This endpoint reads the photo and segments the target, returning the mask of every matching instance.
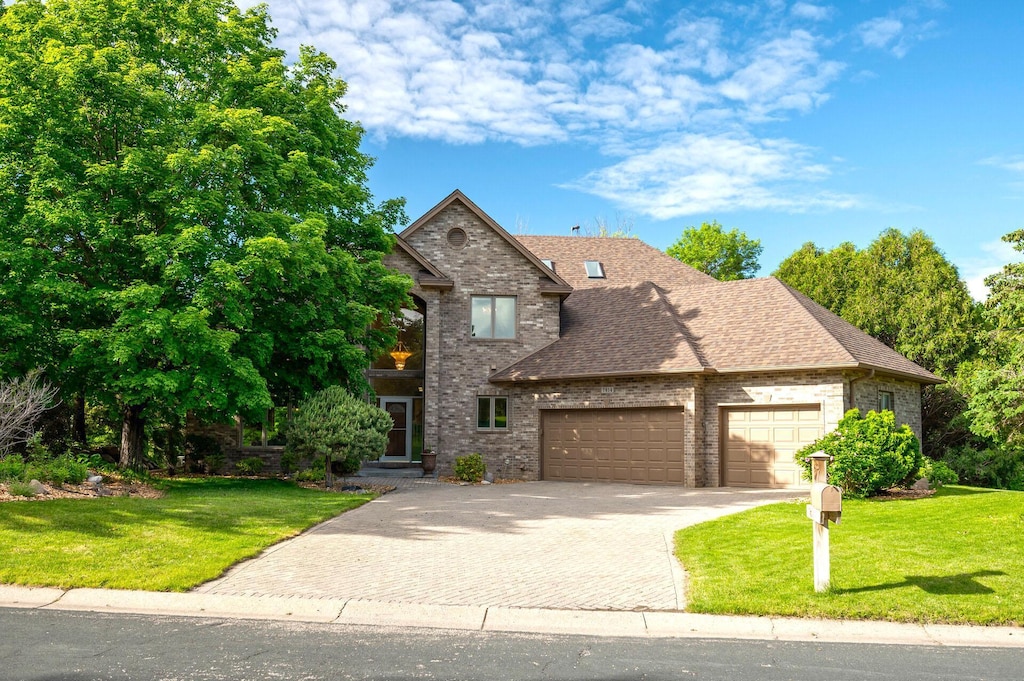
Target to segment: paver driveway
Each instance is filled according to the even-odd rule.
[[[344,598],[425,604],[501,606],[593,610],[675,610],[683,608],[683,573],[671,552],[672,534],[676,529],[765,503],[796,496],[796,492],[775,490],[695,489],[607,484],[535,482],[508,485],[468,486],[429,484],[406,486],[318,526],[300,536],[281,543],[196,590],[210,593]]]

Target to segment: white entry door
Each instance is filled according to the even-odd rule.
[[[393,427],[390,433],[386,451],[380,461],[411,461],[412,437],[413,398],[395,397],[380,397],[380,407],[390,415],[394,423]]]

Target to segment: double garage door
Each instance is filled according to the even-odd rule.
[[[632,409],[561,410],[542,412],[542,478],[548,480],[579,481],[597,481],[660,484],[684,484],[683,408],[636,408]]]
[[[680,408],[561,410],[542,412],[542,478],[547,480],[620,482],[658,484],[684,484],[684,411]],[[721,454],[721,485],[742,487],[788,487],[802,484],[793,456],[797,450],[819,438],[822,433],[820,409],[816,406],[789,406],[785,407],[730,408],[723,410]]]

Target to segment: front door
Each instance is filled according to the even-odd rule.
[[[412,449],[412,429],[413,399],[397,397],[380,397],[380,407],[390,415],[394,423],[393,427],[389,434],[387,449],[380,461],[410,461]]]

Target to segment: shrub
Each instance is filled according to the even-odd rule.
[[[926,459],[918,474],[919,478],[926,478],[932,488],[938,488],[948,484],[957,484],[959,481],[959,475],[945,463],[942,461],[935,461]]]
[[[316,462],[315,462],[312,468],[303,469],[298,471],[294,477],[295,480],[301,482],[320,482],[325,480],[325,473],[323,461],[321,460],[318,466]]]
[[[485,472],[485,465],[482,457],[478,452],[464,456],[456,457],[453,469],[455,476],[460,480],[474,483],[479,482],[483,479]]]
[[[236,463],[236,467],[241,474],[245,475],[257,475],[262,472],[263,466],[263,461],[258,457],[253,456],[242,459]]]
[[[280,467],[282,472],[286,475],[293,473],[298,469],[300,461],[299,456],[294,452],[284,452],[280,457]]]
[[[13,481],[8,486],[8,491],[12,496],[31,497],[35,496],[35,492],[29,483],[22,481]]]
[[[950,449],[942,460],[959,475],[960,483],[975,486],[999,488],[1024,491],[1024,451],[1007,447],[992,447],[981,449],[975,449],[969,446]]]
[[[340,470],[356,472],[365,460],[376,459],[384,453],[393,421],[384,410],[360,400],[339,386],[333,386],[316,393],[299,405],[297,412],[286,428],[286,453],[291,453],[301,459],[321,458],[328,464],[337,461]],[[326,471],[330,466],[325,464],[325,477],[330,484]]]
[[[0,481],[5,480],[20,480],[24,478],[26,465],[21,456],[16,454],[0,457]]]
[[[844,494],[854,497],[871,496],[887,488],[904,484],[921,468],[922,459],[919,442],[907,424],[896,427],[894,414],[890,411],[870,411],[862,418],[858,409],[848,411],[835,430],[797,452],[796,460],[804,469],[805,477],[809,477],[810,463],[806,457],[820,449],[834,458],[829,465],[829,482],[843,488]]]
[[[88,476],[88,466],[74,458],[66,455],[47,460],[31,460],[25,465],[24,478],[35,479],[59,486],[67,484],[79,484],[85,481]]]

